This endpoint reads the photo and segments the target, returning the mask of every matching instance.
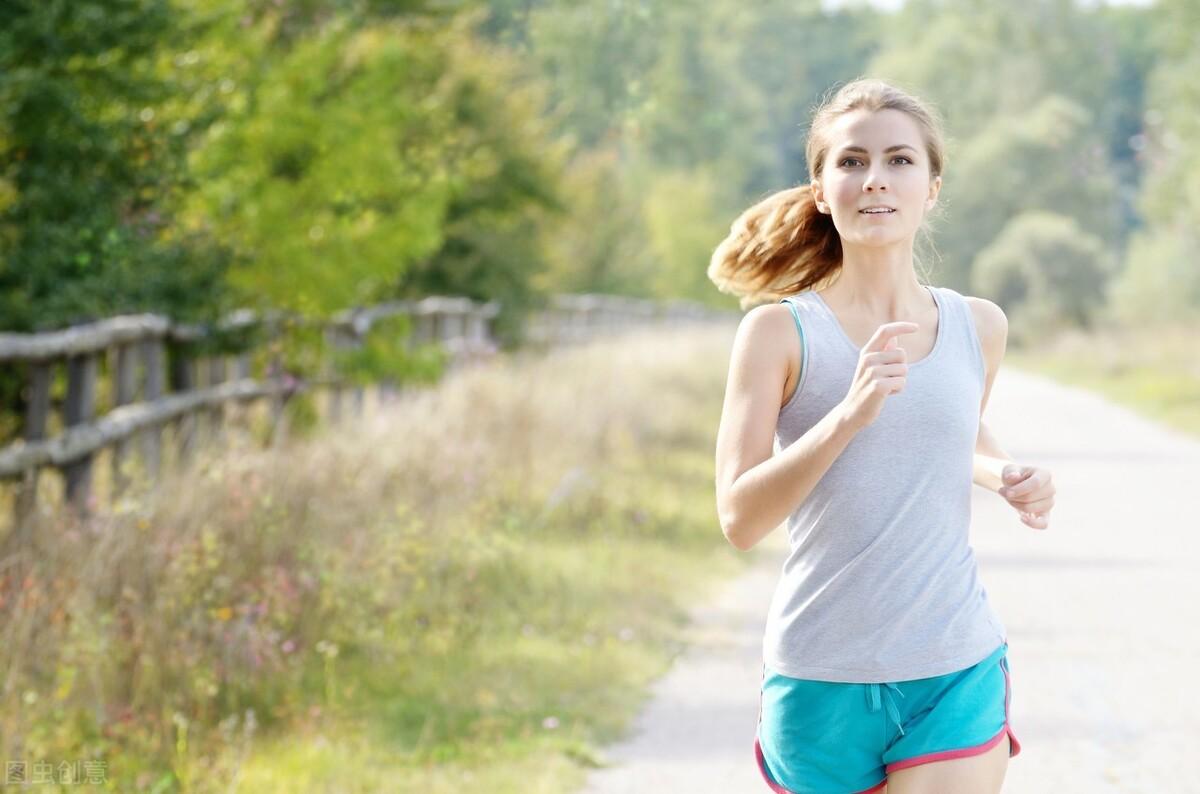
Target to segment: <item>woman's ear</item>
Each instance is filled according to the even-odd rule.
[[[932,208],[936,202],[937,196],[940,191],[942,180],[941,176],[937,176],[931,182],[929,194],[926,203],[927,210],[928,209]]]
[[[810,183],[810,189],[812,193],[814,201],[818,210],[823,213],[828,214],[829,210],[828,206],[824,203],[823,194],[820,184],[818,180],[812,180]]]

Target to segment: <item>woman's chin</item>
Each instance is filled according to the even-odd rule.
[[[899,233],[895,230],[867,230],[865,233],[859,230],[848,238],[843,234],[843,240],[858,245],[877,247],[886,247],[904,243],[911,239],[910,235]]]

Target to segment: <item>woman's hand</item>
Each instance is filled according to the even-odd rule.
[[[1004,484],[998,491],[999,495],[1007,500],[1019,513],[1022,521],[1034,529],[1048,529],[1048,514],[1054,503],[1055,488],[1049,470],[1039,467],[1014,464],[1006,464],[1000,474]]]
[[[854,426],[861,429],[873,423],[879,415],[888,396],[904,391],[908,369],[906,351],[899,347],[896,339],[898,335],[914,333],[919,329],[918,324],[905,321],[896,321],[878,326],[871,338],[860,351],[857,367],[848,392],[841,404]]]

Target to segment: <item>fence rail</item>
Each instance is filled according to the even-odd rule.
[[[283,371],[280,347],[273,343],[287,326],[319,329],[332,349],[357,348],[381,319],[402,315],[410,317],[413,330],[404,340],[409,349],[433,343],[447,351],[454,367],[498,352],[490,324],[500,311],[497,302],[481,303],[463,297],[433,296],[417,301],[397,301],[343,311],[326,321],[277,312],[260,315],[248,310],[236,310],[211,327],[178,323],[156,314],[120,316],[60,330],[30,334],[0,333],[0,366],[25,366],[26,409],[20,439],[0,449],[0,480],[15,480],[12,540],[19,542],[33,529],[40,471],[48,467],[63,472],[66,501],[82,514],[91,511],[92,461],[101,450],[113,448],[113,491],[117,496],[129,485],[121,472],[135,440],[147,473],[154,477],[161,466],[161,429],[173,424],[178,430],[180,460],[188,458],[195,450],[198,425],[204,420],[216,431],[225,420],[225,405],[269,398],[272,444],[282,436],[285,403],[292,395],[317,387],[331,389],[330,420],[338,421],[346,383],[322,363],[326,376],[300,380]],[[528,315],[523,338],[537,345],[570,344],[647,325],[665,325],[738,318],[741,312],[714,310],[684,301],[659,302],[616,296],[589,294],[553,296],[547,308]],[[262,328],[269,356],[259,378],[251,372],[251,349],[232,355],[196,355],[193,344],[222,332]],[[62,432],[47,439],[53,378],[65,368],[66,392],[61,408]],[[108,357],[112,410],[95,417],[100,357]],[[362,411],[362,386],[354,386],[355,411]]]

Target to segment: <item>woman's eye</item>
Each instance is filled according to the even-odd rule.
[[[853,161],[856,162],[860,162],[858,158],[845,158],[838,164],[844,167],[846,163]],[[892,159],[894,160],[903,160],[911,164],[912,161],[908,157],[904,156],[898,156]]]

